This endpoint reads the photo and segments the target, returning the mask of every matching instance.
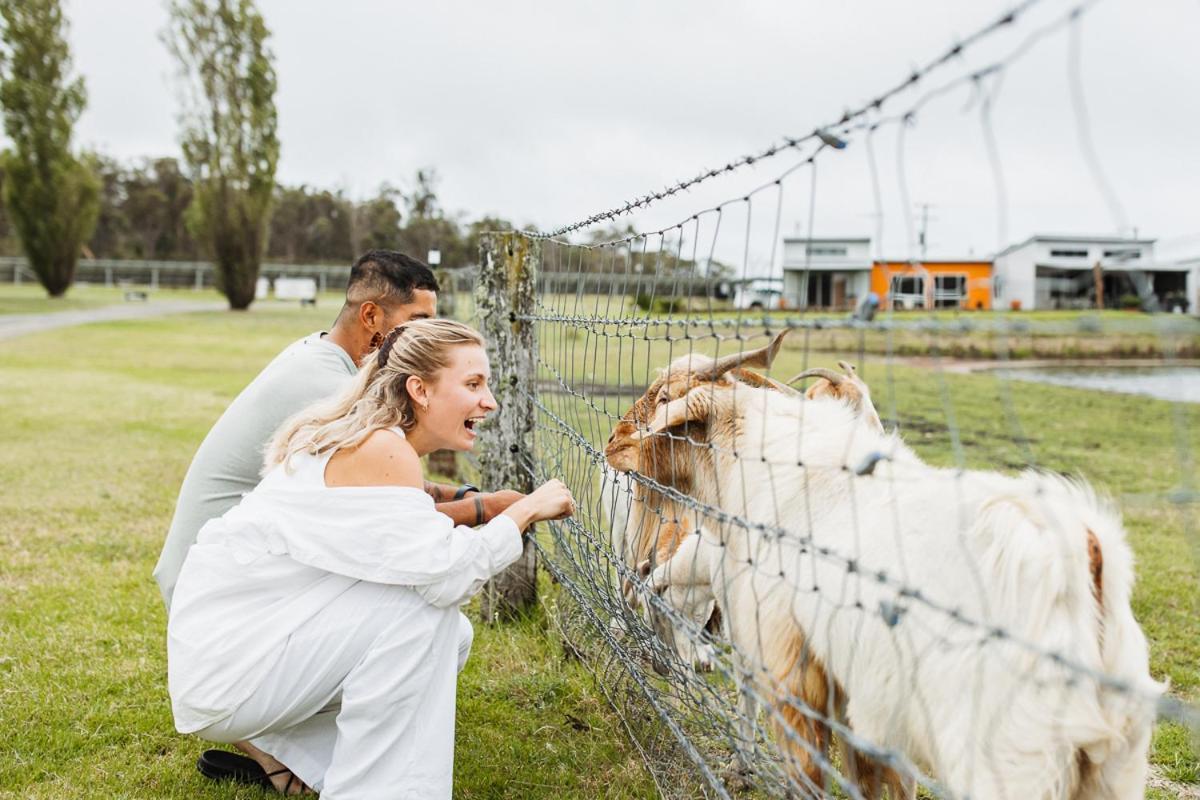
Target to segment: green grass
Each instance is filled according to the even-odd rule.
[[[0,724],[0,798],[253,798],[261,792],[211,785],[193,767],[204,743],[174,733],[165,686],[164,611],[150,573],[168,525],[177,489],[195,447],[228,402],[268,359],[291,340],[328,324],[334,309],[305,310],[262,307],[247,314],[206,313],[159,320],[103,324],[0,342],[0,487]],[[652,784],[588,673],[576,662],[564,659],[557,638],[545,635],[546,617],[541,611],[522,623],[495,628],[478,625],[473,657],[460,682],[455,796],[466,798],[587,797],[639,798],[653,795]]]
[[[164,613],[150,573],[170,518],[175,494],[193,450],[224,407],[267,360],[292,339],[330,324],[336,304],[305,310],[267,303],[245,314],[205,313],[164,319],[109,323],[0,342],[0,665],[0,798],[251,798],[261,793],[209,785],[193,770],[202,742],[173,733],[165,686]],[[946,374],[854,355],[884,416],[898,418],[908,441],[933,463],[956,463],[954,432],[968,466],[1016,468],[1031,454],[1044,467],[1081,473],[1120,499],[1139,567],[1133,607],[1151,642],[1153,673],[1171,680],[1173,693],[1193,703],[1200,701],[1200,573],[1197,542],[1185,535],[1184,512],[1162,498],[1183,481],[1179,450],[1200,448],[1200,408],[1066,388],[999,382],[994,376]],[[565,658],[544,609],[525,621],[500,627],[477,626],[474,654],[460,682],[455,796],[467,798],[534,797],[649,797],[655,792],[635,750],[583,665]],[[620,382],[632,393],[644,387],[646,370],[687,351],[688,342],[608,340],[546,326],[542,354],[574,386]],[[599,445],[629,397],[574,398],[547,394],[544,402]],[[1200,781],[1196,744],[1179,725],[1163,724],[1156,733],[1153,759],[1163,777],[1192,786]],[[800,331],[793,333],[773,372],[788,377],[808,362],[832,365],[833,356],[808,354]],[[1018,422],[1029,444],[1017,441]]]
[[[792,332],[789,347],[804,337],[806,350],[842,354],[863,352],[875,355],[923,356],[935,349],[943,355],[972,359],[1016,358],[1086,359],[1107,358],[1200,358],[1200,319],[1191,316],[1118,311],[961,312],[953,311],[880,313],[876,318],[876,330],[848,329],[849,313],[732,311],[716,305],[711,312],[702,297],[692,300],[692,310],[670,315],[657,312],[647,314],[628,299],[594,295],[555,295],[542,298],[537,314],[552,316],[639,319],[643,325],[593,325],[593,329],[608,335],[631,332],[661,341],[669,337],[686,344],[685,336],[699,341],[716,333],[726,337],[751,336],[767,328],[778,330],[789,322],[810,327]],[[546,339],[581,333],[574,324],[549,323],[543,327]]]

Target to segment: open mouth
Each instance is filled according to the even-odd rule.
[[[464,426],[470,431],[474,431],[477,424],[482,422],[484,419],[484,417],[480,416],[478,417],[473,417],[469,418],[464,422]]]

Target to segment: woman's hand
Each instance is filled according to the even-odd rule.
[[[504,514],[514,520],[520,530],[524,531],[527,526],[537,521],[562,519],[573,515],[577,507],[570,491],[562,481],[552,478],[533,492],[517,501],[507,508]]]

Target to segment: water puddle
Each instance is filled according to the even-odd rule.
[[[1149,396],[1170,401],[1200,403],[1200,367],[1056,367],[1007,369],[1000,371],[1004,376],[1016,380],[1036,382],[1079,388]]]

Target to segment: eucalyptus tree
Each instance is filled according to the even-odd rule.
[[[65,37],[66,26],[60,0],[0,0],[3,48],[0,52],[0,102],[4,115],[4,129],[12,145],[0,157],[0,168],[3,172],[3,197],[9,222],[15,230],[31,268],[52,298],[62,296],[72,284],[80,251],[95,226],[99,205],[99,183],[88,160],[73,154],[71,144],[74,126],[87,101],[83,78],[71,76],[70,49]]]
[[[277,83],[267,26],[252,0],[170,0],[170,23],[164,39],[180,67],[184,95],[181,116],[183,156],[191,171],[194,192],[189,214],[198,238],[210,249],[216,268],[217,285],[234,309],[245,309],[252,303],[261,260],[266,250],[279,149],[275,95]]]

